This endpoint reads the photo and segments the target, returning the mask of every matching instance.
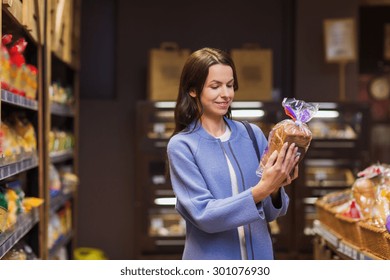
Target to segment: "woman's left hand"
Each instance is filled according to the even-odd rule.
[[[298,149],[293,142],[289,147],[288,143],[284,143],[279,153],[276,151],[273,152],[269,158],[264,168],[262,177],[258,184],[252,189],[252,193],[255,201],[257,203],[262,200],[270,194],[275,195],[278,193],[280,188],[289,184],[298,177],[298,165],[299,158],[297,154]]]
[[[281,186],[286,186],[288,185],[297,178],[298,178],[299,170],[298,164],[296,164],[291,173],[287,176],[285,181],[283,182]]]

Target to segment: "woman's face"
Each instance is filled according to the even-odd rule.
[[[226,65],[221,64],[212,65],[209,69],[209,72],[200,96],[201,103],[203,107],[203,117],[212,118],[220,118],[224,116],[227,112],[230,105],[233,100],[234,96],[234,84],[233,71],[231,67]]]

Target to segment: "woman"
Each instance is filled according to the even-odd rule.
[[[259,163],[252,142],[243,123],[231,120],[231,106],[238,83],[234,64],[228,54],[218,49],[204,48],[192,53],[183,67],[175,111],[175,130],[167,148],[172,186],[177,198],[176,209],[186,221],[186,238],[183,259],[273,259],[272,243],[267,223],[286,213],[289,200],[283,187],[298,177],[297,156],[297,149],[293,143],[289,147],[285,144],[279,153],[275,151],[270,157],[266,165],[261,179],[255,174]],[[261,130],[256,125],[252,125],[260,151],[264,151],[267,146],[267,141]]]

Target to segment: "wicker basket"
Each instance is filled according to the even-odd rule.
[[[336,216],[336,212],[333,208],[326,204],[320,201],[316,201],[316,207],[318,218],[322,224],[323,224],[333,231],[338,234],[341,232],[337,232],[337,228],[339,230],[338,221],[335,216]]]
[[[350,196],[350,191],[334,192],[324,196],[316,201],[316,208],[319,221],[333,231],[335,233],[339,235],[343,234],[339,220],[336,217],[337,212],[335,207],[347,202]]]
[[[390,260],[390,233],[386,231],[383,234],[384,239],[387,246],[387,250],[388,249],[386,253],[385,254],[385,259]]]
[[[359,223],[361,219],[347,217],[341,214],[336,214],[336,217],[339,221],[340,230],[342,233],[341,235],[344,240],[349,243],[359,248],[363,248],[363,242],[361,232],[359,225]]]
[[[359,227],[361,231],[364,249],[370,253],[384,259],[390,259],[390,234],[385,230],[387,229],[377,227],[366,222],[362,221],[363,222],[359,222]]]

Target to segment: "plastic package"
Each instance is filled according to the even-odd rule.
[[[7,90],[9,90],[11,82],[10,69],[11,65],[9,52],[6,46],[7,45],[12,42],[12,35],[10,34],[6,34],[2,36],[2,42],[1,49],[2,49],[0,73],[1,73],[1,88]]]
[[[26,67],[25,58],[23,53],[28,43],[24,38],[19,38],[13,45],[13,46],[9,48],[11,67],[10,76],[11,74],[11,86],[10,90],[14,93],[20,95],[25,96],[25,92],[24,90],[27,82],[26,75],[27,72]]]
[[[61,184],[60,175],[58,171],[54,165],[50,163],[49,168],[49,188],[51,197],[55,197],[57,195],[61,192]]]
[[[34,100],[35,100],[37,96],[38,82],[38,68],[33,65],[27,64],[26,71],[27,75],[26,80],[27,78],[27,84],[25,88],[26,99],[27,98]]]
[[[378,186],[377,197],[376,205],[375,218],[378,224],[382,225],[386,225],[387,221],[390,216],[390,186],[382,184]]]
[[[353,200],[349,202],[349,206],[347,210],[348,211],[343,212],[343,216],[354,219],[361,219],[361,212],[357,206],[356,202],[357,201]]]
[[[276,124],[271,131],[268,138],[268,146],[260,162],[259,167],[255,173],[260,177],[262,176],[263,169],[268,160],[269,157],[275,150],[279,152],[285,142],[297,144],[298,150],[298,154],[302,160],[309,147],[312,138],[312,134],[307,124],[317,112],[319,108],[319,104],[307,103],[301,100],[297,100],[294,98],[285,98],[282,103],[286,114],[292,119],[286,119]]]
[[[19,114],[13,114],[10,119],[10,123],[12,124],[12,127],[16,133],[20,138],[20,143],[22,146],[25,158],[26,157],[31,157],[31,154],[36,152],[37,148],[37,140],[34,128],[32,124],[25,115]]]
[[[365,218],[371,218],[373,214],[373,210],[376,200],[376,186],[372,180],[368,178],[362,177],[363,178],[358,178],[355,182],[352,187],[352,195],[360,209],[362,213]]]
[[[362,212],[364,218],[370,219],[371,223],[379,227],[384,227],[386,224],[387,218],[390,214],[390,184],[388,184],[388,179],[390,172],[389,167],[383,164],[374,164],[361,171],[358,174],[359,177],[352,186],[352,194]]]
[[[5,193],[5,189],[1,187],[0,188],[0,235],[1,233],[1,232],[5,231],[7,223],[8,213],[8,203],[6,199]]]

